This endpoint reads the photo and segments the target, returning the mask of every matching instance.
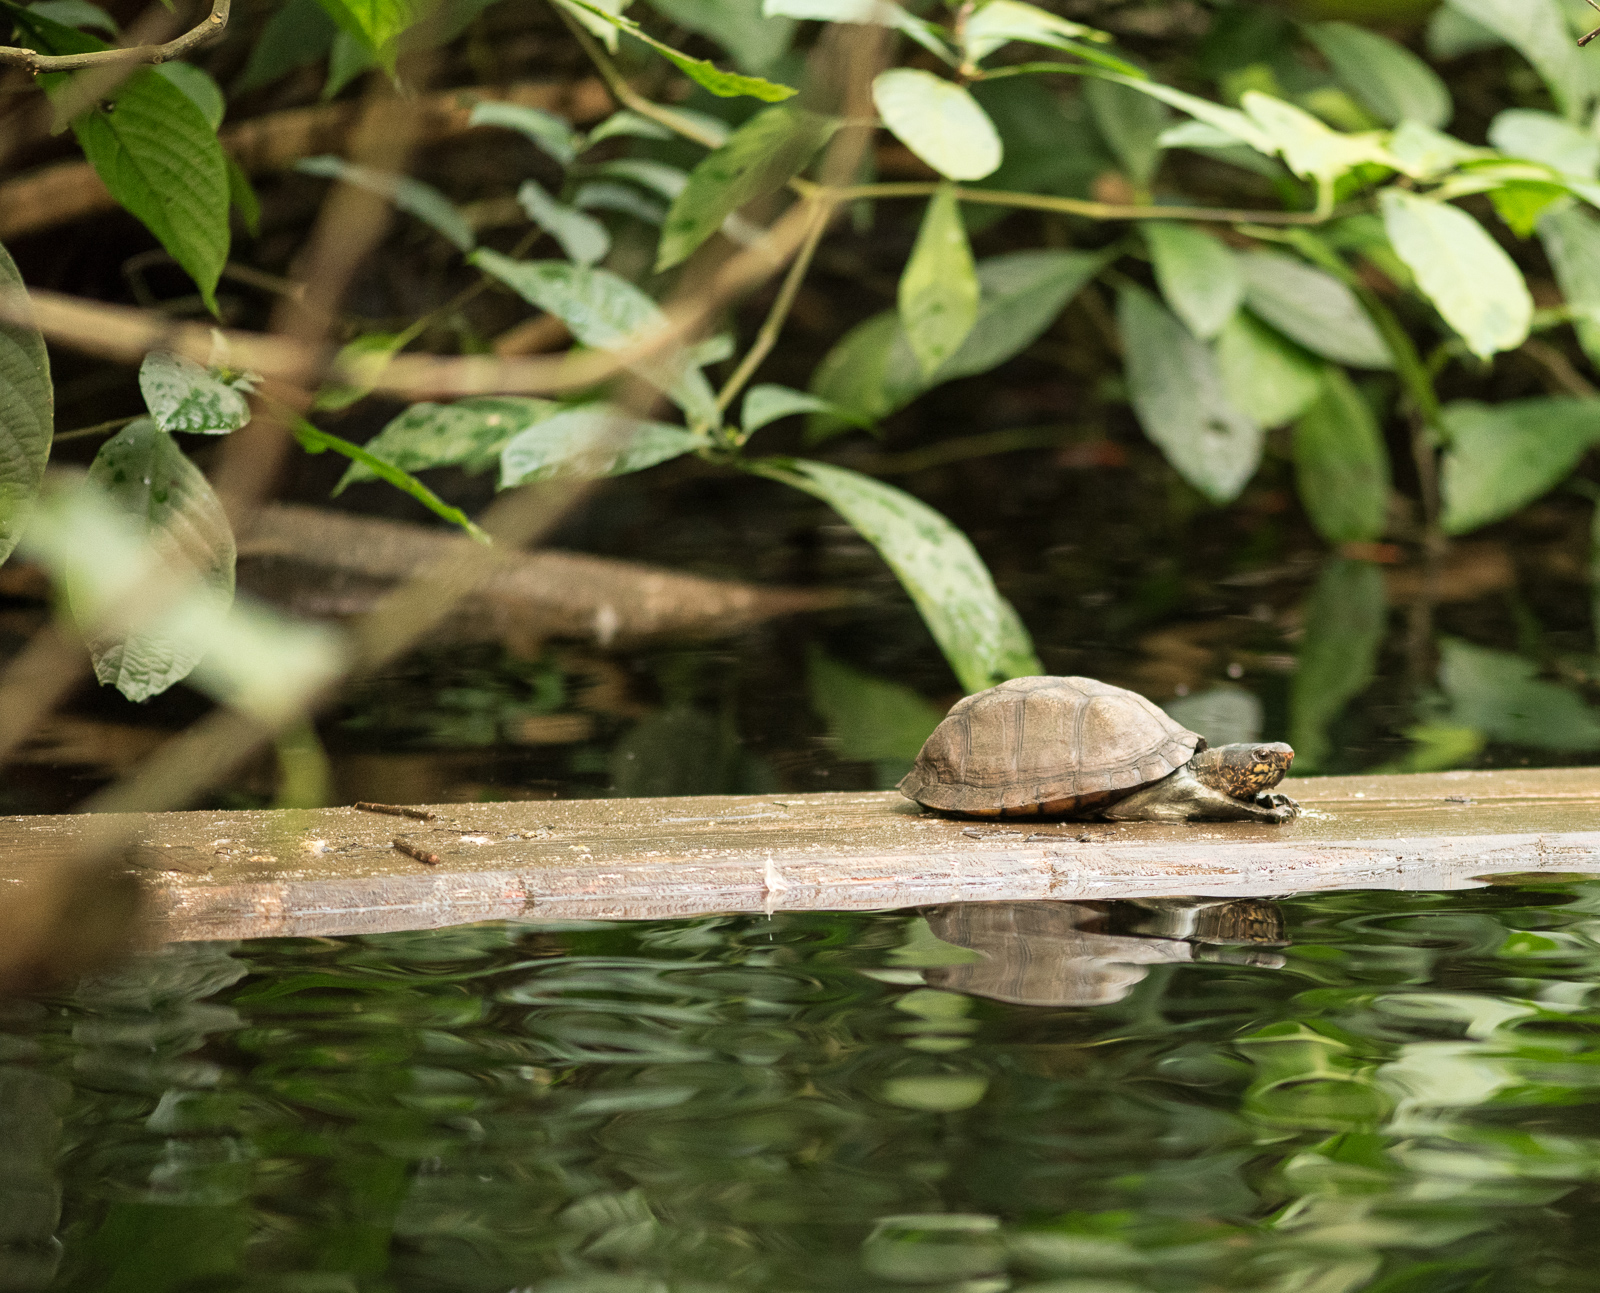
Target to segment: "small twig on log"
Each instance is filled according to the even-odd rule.
[[[422,821],[433,821],[437,815],[429,811],[401,806],[362,801],[357,801],[351,806],[355,809],[370,812],[405,817]]]
[[[137,46],[65,55],[46,55],[24,47],[0,46],[0,64],[19,65],[32,74],[55,73],[118,65],[159,64],[176,59],[220,36],[226,29],[232,0],[213,0],[211,12],[206,19],[178,37],[162,44]]]
[[[393,838],[392,847],[396,850],[426,865],[433,866],[439,865],[442,859],[439,854],[432,852],[401,838]]]

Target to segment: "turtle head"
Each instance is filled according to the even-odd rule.
[[[1286,775],[1295,754],[1290,745],[1280,742],[1251,742],[1232,744],[1204,750],[1194,755],[1189,766],[1193,775],[1204,784],[1227,795],[1247,802],[1278,785]]]

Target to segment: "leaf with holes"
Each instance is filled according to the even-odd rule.
[[[552,401],[528,397],[493,396],[464,399],[448,405],[426,402],[413,405],[391,421],[364,446],[367,453],[411,473],[444,466],[455,466],[472,475],[496,465],[503,447],[523,431],[558,412],[562,406]],[[378,478],[370,467],[354,461],[333,491],[336,496],[351,484]]]
[[[152,417],[162,431],[220,435],[240,429],[250,421],[250,410],[246,397],[253,388],[251,379],[224,376],[183,356],[164,352],[153,352],[145,357],[139,372],[140,389]]]
[[[9,317],[0,317],[0,562],[4,562],[18,543],[31,505],[39,489],[49,455],[53,426],[53,396],[47,350],[41,333],[26,320],[26,287],[7,251],[0,246],[0,299]]]
[[[828,503],[877,549],[906,589],[964,689],[970,693],[992,686],[1008,677],[1042,672],[1030,641],[1009,603],[1000,595],[985,564],[968,539],[942,515],[898,488],[845,468],[809,460],[771,458],[749,463],[747,470],[790,485]]]
[[[682,428],[638,419],[606,406],[592,405],[564,409],[545,417],[510,440],[501,451],[500,489],[556,477],[592,478],[633,473],[700,448],[706,442]]]
[[[1119,296],[1118,321],[1122,336],[1130,398],[1143,429],[1180,475],[1216,505],[1229,503],[1239,495],[1259,465],[1264,439],[1262,428],[1237,409],[1228,398],[1215,358],[1177,319],[1141,288],[1129,286]]]

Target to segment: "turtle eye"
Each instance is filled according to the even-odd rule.
[[[1269,762],[1272,756],[1272,750],[1267,747],[1258,747],[1252,751],[1252,758],[1258,762]]]

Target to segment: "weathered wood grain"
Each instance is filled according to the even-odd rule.
[[[1259,896],[1332,888],[1442,889],[1469,886],[1479,876],[1526,871],[1600,873],[1600,768],[1305,779],[1290,786],[1309,812],[1290,826],[1072,823],[973,823],[927,815],[894,792],[434,805],[430,822],[354,809],[0,818],[0,886],[8,887],[84,846],[90,831],[120,832],[129,865],[148,876],[159,935],[175,940],[373,932],[497,919],[667,918],[722,911],[881,909],[948,902],[1172,896]]]

